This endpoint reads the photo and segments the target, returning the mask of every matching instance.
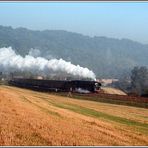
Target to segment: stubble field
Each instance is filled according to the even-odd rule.
[[[148,109],[144,108],[132,107],[128,106],[111,104],[91,101],[73,99],[68,97],[63,97],[58,95],[54,95],[47,93],[43,93],[35,91],[13,87],[5,86],[0,86],[0,145],[7,145],[11,146],[20,145],[64,145],[62,146],[71,145],[112,145],[110,146],[119,145],[148,145]]]

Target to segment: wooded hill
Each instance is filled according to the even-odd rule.
[[[93,37],[85,36],[81,34],[59,30],[51,30],[37,31],[29,30],[25,28],[16,28],[0,26],[0,47],[6,47],[11,46],[18,53],[24,56],[24,55],[28,54],[29,50],[33,48],[40,50],[40,56],[47,58],[62,58],[67,61],[71,61],[74,64],[78,64],[82,66],[87,67],[92,70],[96,73],[97,77],[102,78],[117,78],[131,70],[135,66],[148,66],[148,46],[128,39],[119,39],[103,37],[96,37],[98,36]]]

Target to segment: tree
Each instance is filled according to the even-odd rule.
[[[147,67],[143,66],[144,67],[134,67],[134,68],[131,73],[131,84],[132,92],[137,93],[135,94],[141,95],[145,93],[148,89],[148,71]]]

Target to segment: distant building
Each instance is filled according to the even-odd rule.
[[[113,83],[114,82],[118,82],[120,80],[116,79],[97,79],[96,81],[101,83],[103,87],[104,86],[107,86]]]
[[[37,76],[37,80],[38,79],[42,80],[44,78],[41,76]]]

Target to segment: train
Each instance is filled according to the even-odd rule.
[[[27,88],[37,90],[44,91],[48,91],[65,92],[71,92],[88,93],[92,93],[96,92],[100,89],[101,85],[101,83],[95,81],[81,80],[50,80],[32,79],[18,78],[14,78],[10,80],[9,79],[8,84],[11,85],[19,87]]]

